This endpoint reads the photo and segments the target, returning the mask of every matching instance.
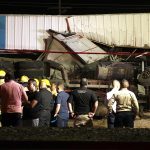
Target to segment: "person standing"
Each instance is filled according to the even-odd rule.
[[[5,78],[5,83],[0,86],[0,94],[1,104],[2,120],[1,118],[2,127],[7,127],[11,126],[16,127],[21,126],[21,121],[22,107],[22,103],[23,101],[27,103],[28,103],[28,97],[23,87],[23,86],[18,83],[14,81],[14,77],[13,74],[9,73],[6,73]]]
[[[88,89],[87,86],[88,82],[86,78],[82,78],[80,82],[80,88],[74,90],[71,94],[68,100],[68,102],[69,112],[70,112],[72,117],[75,117],[74,123],[74,127],[80,127],[85,126],[83,127],[91,126],[89,127],[93,126],[93,122],[92,121],[98,106],[98,101],[97,97],[93,91]],[[74,108],[74,113],[73,110],[73,106]]]
[[[36,95],[34,100],[31,103],[31,107],[37,111],[35,112],[38,116],[39,120],[39,125],[40,127],[44,126],[48,126],[50,125],[51,111],[53,106],[52,102],[53,103],[52,95],[50,91],[47,90],[47,87],[45,82],[43,81],[41,81],[39,85],[39,91]]]
[[[51,92],[53,96],[53,108],[51,112],[51,117],[50,126],[55,127],[57,126],[57,117],[54,117],[56,109],[56,104],[57,106],[56,101],[58,93],[57,90],[57,86],[56,82],[52,82],[51,85]]]
[[[68,125],[69,116],[69,112],[68,108],[67,101],[69,97],[69,94],[64,91],[64,84],[62,83],[60,83],[57,85],[58,93],[56,101],[56,108],[55,112],[54,117],[57,117],[57,127],[67,127]]]
[[[120,91],[113,95],[111,99],[109,100],[108,105],[110,112],[112,112],[112,107],[114,102],[116,102],[116,109],[115,124],[115,128],[121,128],[126,127],[133,128],[134,126],[134,120],[136,115],[139,115],[139,105],[137,99],[135,95],[132,91],[128,90],[129,84],[129,82],[125,79],[123,79],[121,83],[121,87],[122,87]],[[133,111],[134,108],[134,113]]]
[[[39,120],[38,116],[37,116],[35,112],[34,114],[34,109],[31,108],[30,104],[27,103],[26,102],[23,106],[23,118],[22,116],[23,122],[23,126],[25,127],[29,127],[33,126],[34,127],[38,126]],[[27,88],[28,86],[28,91],[26,91],[28,98],[28,102],[29,100],[31,104],[32,99],[33,100],[34,100],[36,95],[38,91],[37,90],[37,83],[35,79],[30,79],[28,80],[28,84]]]
[[[117,93],[120,88],[120,82],[117,80],[113,80],[112,85],[113,89],[112,87],[112,90],[106,93],[106,102],[105,102],[107,106],[109,100],[111,99],[113,95]],[[109,113],[107,117],[107,122],[108,128],[114,128],[115,117],[116,109],[116,102],[114,102],[114,104],[112,106],[112,111],[110,112]]]

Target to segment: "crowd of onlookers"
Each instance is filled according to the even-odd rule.
[[[68,93],[65,90],[65,86],[63,82],[58,82],[52,83],[47,78],[39,80],[35,78],[30,78],[30,79],[26,76],[21,76],[18,81],[15,80],[13,74],[0,70],[0,91],[1,113],[1,121],[2,127],[7,127],[11,126],[18,127],[42,127],[44,126],[67,127],[70,116],[74,119],[74,127],[93,127],[93,118],[96,112],[98,105],[98,101],[97,97],[94,92],[88,88],[88,81],[85,77],[80,80],[80,87]],[[106,93],[106,98],[104,101],[108,109],[107,122],[109,128],[120,128],[127,127],[134,128],[134,120],[136,116],[139,112],[139,107],[137,99],[134,93],[128,90],[129,85],[128,81],[124,79],[121,82],[117,80],[113,80],[112,84],[113,86],[112,90]]]

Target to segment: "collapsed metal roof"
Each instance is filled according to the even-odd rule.
[[[51,36],[47,40],[46,44],[47,43],[46,49],[49,49],[49,53],[47,53],[44,59],[45,60],[51,60],[59,63],[63,65],[68,71],[73,70],[77,67],[78,67],[82,68],[85,65],[93,63],[99,60],[103,59],[108,56],[105,51],[89,40],[87,38],[77,34],[69,35],[66,36],[62,34],[54,32],[51,32],[50,34]],[[94,54],[98,52],[100,53],[98,54]]]

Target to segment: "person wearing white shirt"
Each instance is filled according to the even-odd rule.
[[[112,84],[113,88],[112,90],[106,93],[106,104],[108,104],[108,102],[112,97],[112,96],[118,92],[120,88],[120,82],[117,80],[113,80]],[[108,128],[114,128],[115,117],[116,109],[116,102],[114,102],[112,106],[112,111],[110,112],[109,113],[107,117],[107,124]]]

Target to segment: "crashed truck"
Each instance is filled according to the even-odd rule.
[[[96,114],[98,116],[105,116],[108,110],[102,105],[105,98],[105,93],[111,89],[111,82],[114,78],[120,80],[124,78],[128,79],[131,84],[131,90],[133,90],[138,97],[139,102],[146,109],[150,109],[149,94],[149,59],[149,29],[148,22],[149,13],[140,13],[138,14],[118,14],[75,16],[67,16],[23,15],[6,15],[0,16],[1,30],[0,39],[2,39],[0,45],[0,61],[1,59],[0,69],[13,72],[18,79],[22,75],[26,75],[30,77],[41,78],[45,77],[53,81],[63,80],[67,86],[67,90],[70,91],[75,88],[79,87],[79,81],[81,77],[86,77],[88,80],[88,87],[96,92],[99,99],[99,108]]]

